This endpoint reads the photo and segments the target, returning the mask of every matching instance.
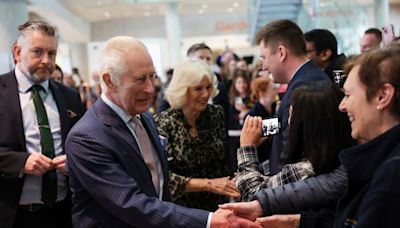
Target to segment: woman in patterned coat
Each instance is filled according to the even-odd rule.
[[[217,94],[217,80],[208,65],[197,59],[189,59],[176,66],[171,82],[165,93],[167,100],[172,107],[161,113],[155,118],[160,135],[168,139],[166,150],[168,154],[170,173],[170,184],[171,197],[174,202],[186,206],[214,211],[220,203],[226,202],[227,197],[239,197],[240,194],[235,186],[235,181],[230,179],[227,164],[226,148],[227,138],[224,123],[224,113],[222,107],[209,104],[209,100]]]

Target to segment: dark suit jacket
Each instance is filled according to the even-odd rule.
[[[18,205],[22,189],[24,178],[19,178],[19,175],[23,168],[26,160],[29,155],[26,151],[26,145],[19,97],[18,86],[14,69],[10,72],[0,76],[0,169],[0,227],[11,227],[15,218]],[[83,107],[78,93],[69,88],[50,80],[49,85],[57,105],[60,117],[62,138],[62,142],[65,142],[66,137],[70,129],[83,113]],[[77,115],[71,118],[70,111]]]
[[[66,143],[68,163],[70,174],[70,186],[73,193],[72,199],[73,203],[72,218],[74,227],[108,227],[112,228],[135,227],[205,227],[208,216],[208,211],[186,208],[164,201],[168,200],[168,165],[166,155],[162,149],[158,135],[152,118],[147,114],[141,114],[142,122],[158,154],[163,170],[164,180],[163,201],[159,200],[153,185],[150,172],[145,163],[139,150],[137,142],[123,121],[100,97],[94,105],[73,128],[69,134]]]
[[[288,133],[288,124],[289,108],[291,104],[291,97],[294,90],[300,86],[312,81],[325,80],[329,80],[329,77],[315,64],[311,61],[308,61],[297,71],[289,83],[286,91],[282,99],[278,110],[276,115],[279,119],[281,126],[280,133],[273,136],[272,148],[269,160],[270,169],[270,173],[273,175],[280,171],[282,166],[282,161],[286,160],[286,154],[281,154],[285,149],[287,143]]]

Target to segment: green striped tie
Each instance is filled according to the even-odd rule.
[[[39,85],[33,85],[31,88],[31,94],[35,109],[40,133],[40,142],[42,150],[42,154],[52,159],[55,157],[54,144],[52,136],[46,111],[41,97],[39,93],[40,90],[43,90],[43,87]],[[52,205],[55,201],[57,197],[57,179],[56,170],[52,169],[43,174],[42,179],[42,190],[41,199],[45,205]]]

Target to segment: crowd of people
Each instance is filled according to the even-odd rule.
[[[16,68],[0,76],[0,107],[4,110],[0,115],[0,226],[5,228],[48,227],[252,227],[398,227],[399,204],[400,156],[400,47],[395,39],[391,44],[380,45],[383,37],[378,28],[367,29],[360,40],[360,54],[348,57],[338,51],[337,39],[328,29],[314,29],[304,33],[297,24],[289,20],[276,20],[265,25],[258,32],[256,38],[261,58],[253,67],[231,50],[223,51],[215,61],[220,70],[213,73],[211,66],[213,50],[204,43],[193,44],[188,50],[186,59],[167,72],[168,80],[162,85],[146,46],[134,37],[116,36],[106,42],[101,52],[97,68],[92,77],[94,85],[85,82],[76,67],[69,76],[55,63],[58,44],[58,30],[48,22],[30,21],[18,26],[18,36],[12,50]],[[273,126],[262,120],[275,117],[272,135],[263,136],[263,129]],[[241,131],[240,138],[232,139],[229,130]]]

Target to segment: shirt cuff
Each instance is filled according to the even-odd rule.
[[[210,212],[209,213],[207,221],[206,228],[211,228],[211,222],[213,214],[214,213]]]

